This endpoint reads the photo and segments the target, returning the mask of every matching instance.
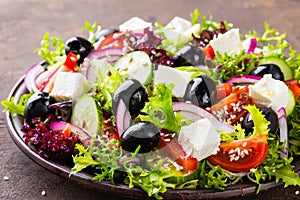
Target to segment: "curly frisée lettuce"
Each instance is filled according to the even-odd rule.
[[[172,91],[173,85],[159,84],[157,84],[153,93],[153,96],[149,98],[149,102],[147,102],[142,112],[145,112],[149,118],[150,119],[146,121],[150,121],[153,123],[158,127],[161,128],[177,133],[179,130],[179,126],[172,108]]]
[[[217,153],[201,160],[194,159],[195,163],[185,158],[194,158],[186,152],[182,152],[179,148],[165,148],[165,146],[177,140],[180,128],[194,122],[181,113],[173,111],[174,100],[185,100],[172,95],[172,91],[176,83],[167,84],[163,82],[157,84],[153,81],[145,86],[147,93],[147,99],[143,101],[143,108],[139,109],[138,116],[127,116],[133,124],[140,121],[150,122],[158,128],[159,142],[151,148],[151,152],[140,154],[141,145],[133,152],[126,152],[121,145],[124,140],[116,131],[117,125],[112,108],[112,101],[114,93],[121,84],[130,78],[128,74],[124,73],[116,68],[114,63],[110,63],[93,71],[96,80],[89,80],[89,91],[86,95],[93,96],[98,102],[103,112],[102,132],[82,142],[75,134],[70,137],[61,137],[63,132],[55,132],[50,129],[45,122],[39,122],[32,128],[24,124],[25,139],[27,144],[33,144],[40,149],[40,155],[59,161],[66,156],[73,162],[70,176],[82,171],[93,175],[93,181],[109,181],[113,184],[127,184],[129,188],[137,187],[145,191],[151,198],[162,199],[161,195],[169,189],[197,189],[208,188],[220,190],[225,190],[232,185],[251,182],[258,186],[257,193],[262,185],[271,181],[284,182],[285,186],[294,185],[300,186],[300,179],[294,167],[295,161],[300,155],[300,100],[296,102],[292,113],[287,117],[290,148],[280,142],[279,134],[270,133],[269,128],[270,123],[259,108],[252,104],[257,102],[247,101],[252,98],[248,91],[240,95],[232,95],[237,89],[249,87],[244,85],[231,85],[229,94],[218,102],[226,102],[225,106],[221,105],[220,114],[232,117],[237,117],[236,123],[227,124],[231,132],[220,131],[220,143]],[[207,66],[179,66],[177,69],[189,74],[188,82],[199,76],[205,75],[212,79],[217,86],[235,76],[240,75],[246,75],[249,70],[255,67],[267,56],[282,60],[292,74],[293,81],[300,82],[300,57],[285,39],[286,35],[270,28],[269,24],[265,23],[265,31],[261,36],[253,30],[244,36],[240,35],[240,39],[257,39],[256,51],[247,52],[244,48],[234,54],[228,53],[220,54],[217,49],[214,57],[209,57]],[[130,31],[123,36],[133,40],[123,43],[127,40],[117,41],[112,37],[110,42],[124,45],[119,48],[127,47],[125,54],[137,50],[145,52],[149,57],[154,67],[151,69],[154,75],[158,65],[164,65],[168,67],[174,67],[174,56],[181,47],[189,45],[197,45],[203,52],[204,57],[207,56],[205,50],[206,45],[210,45],[209,41],[233,28],[233,25],[225,21],[218,23],[201,15],[200,10],[195,10],[191,17],[191,23],[178,17],[173,29],[177,23],[186,23],[192,26],[201,24],[201,27],[187,37],[179,37],[181,33],[176,33],[176,40],[167,37],[172,28],[158,24],[154,27],[144,29],[143,33],[137,33]],[[44,59],[49,70],[61,65],[65,59],[64,44],[61,38],[51,37],[46,32],[40,47],[35,52]],[[24,94],[17,103],[13,97],[1,102],[7,112],[23,116],[26,103],[31,94]],[[86,21],[84,30],[89,32],[88,40],[96,47],[93,51],[98,51],[101,46],[97,40],[101,27],[96,22],[90,23]],[[245,115],[250,113],[254,125],[253,130],[242,129]],[[213,113],[212,107],[206,107],[207,115],[215,116],[217,121],[217,114]],[[283,150],[289,150],[289,157],[282,159],[280,155]],[[195,167],[191,170],[184,172],[184,166],[193,163]],[[215,162],[210,158],[221,158],[219,160],[226,162],[227,166]],[[239,109],[246,113],[238,119]],[[159,151],[163,148],[167,149],[170,152]],[[179,158],[187,162],[178,163]],[[247,97],[246,103],[242,104],[245,98],[242,97]],[[183,145],[178,142],[176,147]],[[72,99],[73,104],[78,99]],[[53,117],[59,117],[56,112]],[[196,113],[190,112],[192,117]],[[55,152],[50,151],[55,147]],[[242,150],[244,155],[239,155]],[[182,91],[187,90],[185,86]],[[103,59],[99,57],[94,59]]]

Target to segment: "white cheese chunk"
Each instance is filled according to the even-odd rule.
[[[64,72],[58,72],[53,88],[50,94],[53,97],[59,102],[62,101],[72,100],[77,98],[85,93],[89,92],[89,85],[87,81],[84,76],[80,73]]]
[[[132,31],[138,33],[143,33],[145,28],[150,28],[151,31],[153,29],[152,24],[151,22],[147,22],[140,18],[136,17],[133,17],[131,18],[120,25],[119,26],[119,30],[122,31]]]
[[[269,107],[271,107],[274,111],[278,111],[278,109],[282,107],[286,107],[288,103],[288,89],[287,85],[283,82],[279,80],[276,80],[272,78],[271,74],[270,74],[263,75],[265,76],[253,85],[249,86],[249,94],[253,99],[254,103]]]
[[[240,51],[243,47],[239,34],[239,29],[235,28],[233,28],[223,34],[219,34],[216,38],[210,41],[210,44],[213,48],[216,53],[217,51],[222,55],[225,53],[231,54],[234,53],[239,53]]]
[[[169,84],[175,84],[173,89],[172,91],[172,95],[176,97],[182,98],[184,96],[186,88],[191,78],[191,74],[187,72],[175,69],[175,68],[170,67],[162,65],[159,65],[154,75],[154,84],[164,83]]]
[[[208,157],[208,156],[216,154],[219,150],[220,141],[220,137],[216,130],[210,121],[206,118],[203,118],[196,121],[189,125],[185,126],[182,127],[179,133],[179,137],[178,140],[187,154],[194,157],[199,161]]]
[[[181,17],[175,16],[177,17],[175,17],[164,27],[167,29],[173,29],[175,31],[179,33],[183,33],[184,32],[188,29],[192,27],[192,23],[189,21]]]
[[[173,44],[175,45],[183,44],[185,43],[192,39],[192,33],[196,33],[200,31],[200,24],[196,24],[192,25],[193,24],[189,21],[183,18],[176,16],[178,17],[174,17],[165,27],[161,29],[157,29],[155,32],[160,34],[163,33],[167,39],[175,43]],[[176,51],[176,49],[168,49],[171,51]]]

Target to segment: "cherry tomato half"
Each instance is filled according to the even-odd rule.
[[[232,93],[232,85],[228,83],[224,83],[216,86],[217,95],[217,99],[220,100],[228,96]]]
[[[125,33],[119,31],[105,37],[100,43],[97,49],[98,50],[104,49],[107,48],[123,48],[124,46],[124,40],[126,40],[126,36]]]
[[[230,142],[221,143],[220,147],[220,151],[215,155],[208,157],[208,161],[215,165],[218,165],[224,169],[229,171],[236,172],[247,172],[251,170],[249,169],[255,168],[261,164],[265,160],[268,150],[268,135],[267,134],[258,136],[241,140],[237,140]]]
[[[196,171],[198,167],[198,160],[195,158],[186,154],[186,153],[177,139],[171,136],[171,134],[164,130],[161,130],[161,136],[158,145],[157,145],[159,149],[160,154],[166,156],[170,157],[170,159],[174,161],[183,167],[182,173],[190,173]]]
[[[213,59],[214,59],[215,55],[215,53],[213,47],[210,45],[206,45],[208,46],[205,46],[202,50],[206,58]]]

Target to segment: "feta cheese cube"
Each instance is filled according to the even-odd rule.
[[[87,81],[84,76],[80,73],[64,72],[58,72],[53,88],[50,94],[53,97],[59,102],[62,101],[66,101],[75,99],[87,92],[89,91],[89,85]]]
[[[184,96],[186,88],[191,78],[191,74],[187,72],[175,69],[175,68],[170,67],[162,65],[159,65],[154,75],[154,84],[162,83],[171,84],[175,84],[173,89],[172,92],[173,96],[181,98]]]
[[[279,108],[284,107],[286,107],[288,103],[288,89],[287,85],[283,82],[282,81],[273,79],[271,74],[270,74],[263,75],[265,76],[253,85],[249,86],[249,94],[253,99],[254,103],[269,107],[270,107],[275,111],[277,112]]]
[[[220,137],[216,130],[212,124],[212,122],[206,118],[203,118],[196,121],[189,125],[185,126],[182,127],[179,133],[179,137],[178,140],[187,154],[196,158],[200,161],[201,160],[206,158],[211,155],[216,154],[219,150],[220,141]]]
[[[127,31],[129,30],[138,33],[143,33],[145,28],[150,28],[151,31],[153,29],[152,24],[151,22],[147,22],[140,18],[136,17],[133,17],[131,18],[123,23],[124,24],[119,25],[119,30],[122,31]]]
[[[175,17],[164,27],[167,29],[172,29],[177,32],[179,33],[183,33],[184,32],[188,29],[192,27],[192,26],[191,22],[181,17],[175,16],[177,17]]]
[[[239,34],[239,29],[235,28],[233,28],[223,34],[219,34],[218,37],[210,41],[210,44],[213,48],[216,53],[218,51],[221,55],[225,53],[231,54],[234,53],[239,53],[240,51],[243,47]]]

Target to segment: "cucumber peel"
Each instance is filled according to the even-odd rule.
[[[294,111],[296,106],[296,100],[293,92],[291,91],[293,90],[288,89],[288,103],[285,109],[286,110],[286,114],[287,116],[291,115]]]
[[[72,113],[72,114],[70,122],[75,125],[84,129],[85,130],[93,137],[99,134],[101,130],[102,126],[102,112],[101,108],[96,99],[86,94],[84,94],[76,100]]]
[[[276,57],[264,57],[263,59],[259,61],[259,65],[268,64],[274,64],[278,66],[281,70],[284,76],[284,79],[287,80],[293,79],[293,73],[290,67],[286,62],[286,61],[280,58]]]

